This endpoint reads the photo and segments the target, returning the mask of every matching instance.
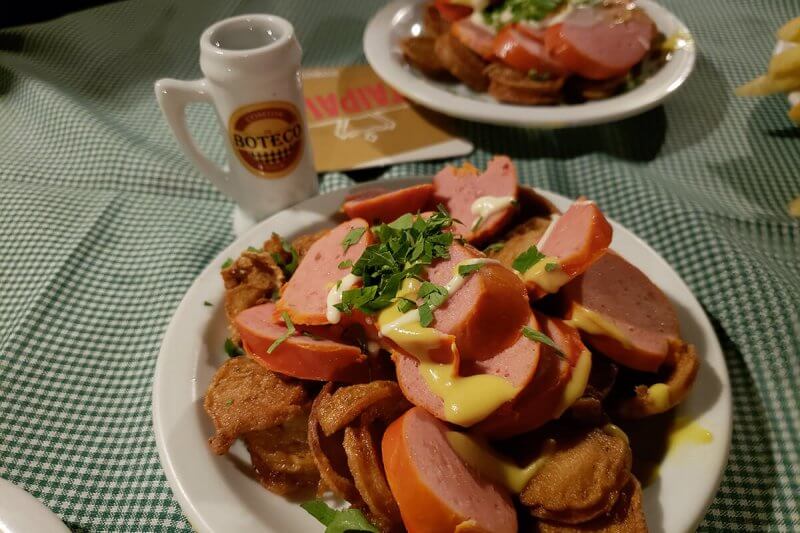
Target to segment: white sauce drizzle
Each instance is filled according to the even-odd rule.
[[[444,287],[448,293],[445,300],[462,287],[466,281],[466,277],[458,273],[458,267],[477,264],[501,264],[498,260],[487,258],[475,258],[462,261],[457,264],[455,268],[455,274]],[[381,335],[387,335],[393,330],[403,325],[420,321],[419,309],[415,309],[405,313],[396,319],[384,325],[380,330]]]
[[[471,205],[470,211],[473,215],[477,215],[478,217],[473,224],[471,231],[477,229],[479,220],[485,222],[488,217],[505,209],[511,205],[515,200],[513,196],[504,196],[500,197],[492,196],[483,196],[476,199]]]
[[[342,293],[351,288],[362,279],[362,278],[351,273],[343,277],[329,292],[327,298],[326,317],[329,323],[336,324],[341,320],[341,312],[334,306],[342,302]]]

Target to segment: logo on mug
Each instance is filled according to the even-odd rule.
[[[254,104],[237,109],[231,116],[229,122],[230,141],[233,149],[242,164],[254,174],[267,178],[279,178],[291,172],[299,162],[304,148],[303,129],[300,113],[292,103],[284,101],[273,101]]]

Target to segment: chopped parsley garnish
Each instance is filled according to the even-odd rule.
[[[529,326],[522,326],[522,334],[529,339],[546,345],[555,350],[559,356],[563,356],[563,353],[550,337],[541,332],[534,329]]]
[[[274,251],[271,255],[276,264],[282,269],[287,276],[291,276],[296,269],[299,263],[299,255],[298,253],[291,243],[278,236],[283,251],[290,255],[290,259],[287,261],[283,254]]]
[[[487,8],[484,12],[484,19],[486,23],[495,27],[505,26],[510,23],[515,23],[527,20],[539,21],[550,15],[553,11],[563,3],[563,0],[506,0]]]
[[[550,262],[549,262],[545,264],[545,271],[547,272],[551,272],[558,269],[559,267],[558,263]]]
[[[373,227],[372,231],[378,242],[367,247],[352,267],[351,273],[362,278],[362,287],[343,291],[341,303],[335,306],[342,312],[349,312],[355,309],[371,314],[391,305],[405,278],[419,278],[424,267],[439,259],[449,259],[449,248],[453,242],[454,234],[444,231],[453,224],[453,218],[441,207],[427,218],[406,214],[388,224],[383,224]],[[419,295],[429,307],[439,305],[446,297],[446,289],[431,289],[434,284],[422,283]],[[444,290],[444,297],[437,303],[438,296],[431,296],[432,293],[440,293]]]
[[[224,349],[226,353],[229,357],[237,357],[243,355],[244,351],[235,343],[229,338],[226,338],[224,345]]]
[[[226,269],[233,265],[234,261],[233,259],[229,257],[229,258],[226,259],[221,266],[221,269]]]
[[[413,301],[407,298],[400,298],[397,302],[397,308],[401,313],[405,313],[411,311],[417,307],[416,302]]]
[[[465,276],[474,272],[478,270],[484,266],[484,263],[475,263],[469,264],[459,265],[457,270],[460,276]]]
[[[342,510],[336,510],[331,508],[324,502],[320,500],[312,500],[300,504],[301,507],[321,523],[326,526],[325,533],[367,532],[370,533],[380,533],[380,530],[368,521],[361,511],[352,507]]]
[[[431,307],[427,304],[423,304],[423,305],[419,307],[420,323],[422,327],[428,327],[433,321],[433,316]]]
[[[260,249],[252,246],[249,246],[247,249],[248,252],[259,253],[263,250]]]
[[[267,353],[270,354],[281,344],[296,333],[296,330],[290,318],[286,312],[282,312],[281,315],[287,327],[287,331],[272,343],[267,350]]]
[[[366,228],[362,227],[357,227],[350,230],[343,240],[342,245],[345,252],[353,245],[359,242],[359,241],[366,231]]]
[[[479,216],[473,223],[471,228],[469,230],[474,231],[478,229],[483,222],[484,218],[483,216]]]
[[[338,267],[339,269],[343,269],[351,267],[353,265],[353,261],[349,259],[339,262]]]
[[[204,306],[211,307],[213,304],[212,303],[208,301],[205,301],[203,302]]]
[[[500,251],[501,250],[505,247],[505,243],[503,242],[498,242],[489,245],[484,249],[484,253],[488,254]]]
[[[511,266],[520,273],[524,273],[545,257],[545,255],[538,251],[536,245],[533,245],[515,258]]]

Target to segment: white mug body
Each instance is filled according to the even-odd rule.
[[[257,220],[316,194],[318,185],[306,121],[300,71],[301,50],[291,24],[281,18],[270,15],[242,15],[217,22],[204,31],[200,39],[200,65],[205,78],[193,81],[159,80],[156,84],[156,94],[166,119],[187,157],[224,193],[235,201],[247,215]],[[187,129],[184,114],[185,105],[195,101],[206,101],[215,107],[226,146],[228,166],[223,169],[207,159],[195,146]]]

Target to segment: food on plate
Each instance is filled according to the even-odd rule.
[[[737,88],[735,93],[739,96],[762,96],[777,93],[791,93],[795,91],[800,91],[800,16],[789,21],[777,31],[777,36],[784,44],[781,51],[772,56],[766,73]],[[800,125],[800,101],[795,100],[788,114],[791,120]]]
[[[550,105],[608,98],[644,82],[667,61],[678,40],[664,38],[646,12],[632,2],[616,0],[436,0],[425,7],[424,32],[404,40],[401,44],[407,61],[427,76],[441,79],[445,71],[474,91],[487,92],[498,101],[524,105]]]
[[[232,333],[225,346],[232,358],[220,367],[206,393],[205,406],[217,432],[209,441],[213,452],[224,455],[236,439],[243,440],[260,483],[270,491],[295,497],[312,490],[348,501],[350,508],[337,512],[318,499],[302,505],[332,531],[351,529],[387,532],[513,532],[531,527],[544,531],[646,532],[639,484],[631,472],[632,451],[626,435],[613,422],[625,420],[627,424],[672,409],[687,397],[696,376],[700,355],[680,335],[676,313],[669,300],[646,275],[609,248],[614,230],[596,204],[581,197],[562,213],[532,189],[520,186],[512,161],[498,155],[482,171],[468,163],[443,168],[429,183],[398,190],[367,189],[348,196],[336,227],[288,241],[274,234],[260,249],[249,249],[222,269],[228,290],[250,284],[256,297],[239,298],[228,317]],[[451,9],[440,19],[445,23],[464,10]]]

